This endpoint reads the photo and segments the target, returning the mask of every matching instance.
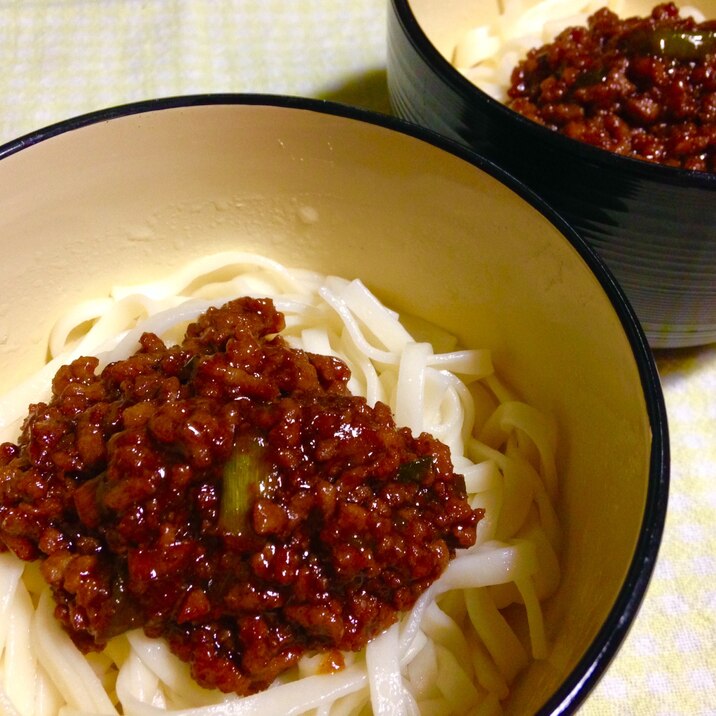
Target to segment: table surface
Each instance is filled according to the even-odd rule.
[[[320,97],[390,113],[385,74],[386,0],[109,0],[0,0],[0,139],[0,144],[67,117],[131,101],[181,94],[220,92],[252,92]],[[672,460],[670,500],[664,538],[655,573],[638,617],[616,659],[581,710],[582,714],[716,714],[716,413],[716,346],[657,353],[670,423]]]

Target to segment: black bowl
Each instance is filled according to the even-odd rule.
[[[497,163],[542,195],[598,250],[629,297],[652,347],[679,347],[716,342],[716,174],[689,171],[620,156],[558,134],[519,115],[469,82],[434,45],[432,21],[424,16],[428,3],[391,0],[388,21],[388,86],[394,110],[399,115],[466,144]],[[441,33],[449,35],[452,14],[458,24],[463,16],[441,5]],[[465,0],[446,0],[447,5],[466,6]],[[456,37],[469,27],[451,29]]]

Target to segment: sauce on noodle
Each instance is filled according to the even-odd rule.
[[[589,17],[586,26],[570,26],[549,43],[531,50],[513,71],[507,104],[514,110],[535,121],[570,137],[619,154],[662,164],[700,171],[716,171],[716,21],[698,23],[691,17],[680,18],[677,6],[670,3],[656,6],[649,16],[621,19],[605,7]]]
[[[270,300],[243,298],[209,310],[189,326],[181,344],[168,348],[154,333],[143,334],[138,352],[97,372],[97,358],[80,358],[57,371],[49,402],[31,405],[18,442],[0,445],[0,540],[23,560],[39,560],[56,602],[55,614],[82,652],[101,649],[112,636],[139,626],[151,637],[164,637],[201,685],[246,695],[265,688],[305,653],[325,652],[327,670],[338,668],[337,650],[357,650],[399,618],[440,575],[457,549],[472,546],[482,510],[469,507],[463,476],[454,473],[448,447],[429,435],[397,427],[388,407],[379,401],[374,407],[348,392],[349,370],[343,361],[290,348],[279,334],[285,322]]]

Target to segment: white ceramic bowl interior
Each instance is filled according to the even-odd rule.
[[[219,250],[242,249],[259,252],[284,263],[362,279],[389,305],[433,321],[456,333],[467,347],[491,347],[500,373],[527,400],[555,414],[561,429],[558,458],[562,482],[559,508],[565,535],[563,586],[546,608],[551,655],[522,676],[510,700],[509,713],[535,713],[571,676],[574,688],[589,670],[582,658],[605,651],[612,628],[623,631],[636,610],[633,596],[623,591],[629,574],[640,598],[655,550],[635,558],[650,523],[650,543],[658,542],[663,514],[644,517],[656,474],[664,478],[663,449],[664,425],[658,425],[660,396],[638,326],[606,274],[595,275],[580,243],[576,245],[530,201],[483,170],[412,131],[314,104],[254,99],[153,103],[78,120],[5,147],[0,164],[1,305],[0,388],[4,390],[37,369],[46,357],[46,336],[54,320],[68,307],[85,298],[106,294],[109,286],[153,279],[191,259]],[[447,38],[458,7],[469,22],[468,2],[439,5],[446,17],[439,34]],[[416,0],[416,8],[437,4]]]

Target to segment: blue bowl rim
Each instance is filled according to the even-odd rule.
[[[428,143],[473,165],[502,183],[541,213],[564,235],[592,271],[612,304],[630,344],[638,369],[652,436],[647,495],[639,536],[624,583],[608,616],[589,648],[560,687],[537,712],[537,716],[573,713],[597,683],[622,644],[638,612],[654,569],[665,524],[670,475],[670,450],[667,414],[657,367],[643,330],[625,294],[602,259],[558,213],[526,185],[485,157],[433,131],[396,117],[331,101],[296,96],[250,93],[215,93],[173,96],[128,103],[94,111],[66,119],[29,133],[0,146],[0,160],[59,135],[90,125],[138,114],[192,106],[221,105],[249,106],[260,105],[314,112],[372,124]]]
[[[487,94],[460,73],[436,48],[428,37],[412,11],[409,0],[390,0],[394,15],[400,23],[407,38],[426,64],[446,86],[458,96],[466,107],[475,106],[481,107],[498,122],[511,124],[520,132],[524,132],[531,142],[552,146],[555,151],[572,155],[579,161],[587,162],[620,174],[625,174],[651,181],[674,185],[716,190],[716,173],[689,170],[616,154],[607,150],[573,139],[543,126],[521,115]]]

